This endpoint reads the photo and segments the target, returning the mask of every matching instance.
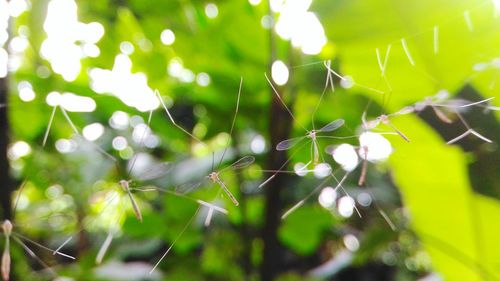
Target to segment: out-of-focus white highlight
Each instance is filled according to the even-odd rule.
[[[26,0],[12,0],[8,1],[8,9],[10,16],[14,17],[18,17],[19,16],[29,8],[29,6]]]
[[[172,45],[175,41],[175,35],[173,31],[169,29],[166,29],[162,31],[160,37],[162,43],[168,46]]]
[[[109,121],[110,126],[115,129],[122,130],[127,128],[129,124],[130,118],[129,120],[129,116],[127,113],[120,111],[115,111],[111,117]]]
[[[28,102],[34,100],[36,96],[35,92],[30,88],[24,88],[19,91],[19,95],[20,99],[26,102]]]
[[[281,11],[284,5],[285,0],[270,0],[270,7],[273,12],[277,13]]]
[[[211,80],[209,75],[206,73],[202,72],[196,75],[196,83],[200,86],[205,87],[209,85]]]
[[[373,199],[372,198],[370,194],[366,192],[361,192],[356,198],[359,204],[364,207],[367,207],[371,205]]]
[[[351,197],[347,196],[344,196],[340,198],[338,202],[338,211],[340,215],[347,218],[351,216],[352,216],[354,209],[355,203],[353,199]]]
[[[85,56],[95,58],[99,56],[100,54],[100,49],[94,44],[90,44],[86,43],[82,45],[82,51]]]
[[[254,6],[256,6],[260,4],[261,2],[261,0],[249,0],[249,3]]]
[[[360,245],[360,244],[359,240],[355,236],[351,234],[348,234],[343,237],[343,241],[345,246],[349,251],[354,252],[358,250]]]
[[[54,92],[50,92],[46,97],[46,103],[51,106],[56,106],[60,104],[60,102],[61,94],[58,92],[52,91]]]
[[[144,139],[148,137],[151,133],[151,131],[150,129],[146,124],[142,123],[134,127],[134,128],[132,135],[133,141],[139,144],[144,141]]]
[[[2,48],[0,48],[0,78],[2,78],[6,77],[8,72],[7,68],[8,58],[8,54],[6,50]]]
[[[29,42],[26,38],[18,36],[14,37],[13,37],[9,43],[9,50],[13,53],[21,53],[29,46]]]
[[[109,93],[114,95],[124,102],[128,106],[134,107],[140,111],[149,111],[155,109],[159,106],[159,102],[153,91],[148,85],[146,75],[140,72],[136,73],[131,73],[132,63],[129,57],[123,54],[119,54],[115,58],[113,69],[111,70],[96,68],[90,70],[89,75],[92,81],[91,84],[91,88],[96,92],[101,94],[105,93]]]
[[[263,15],[261,19],[261,26],[265,29],[271,29],[274,23],[274,21],[272,17],[268,15]]]
[[[96,108],[96,103],[92,98],[84,96],[79,96],[75,94],[67,92],[61,94],[61,93],[54,91],[47,95],[46,100],[47,104],[51,106],[60,106],[66,110],[72,112],[93,112]]]
[[[208,3],[205,7],[205,15],[206,13],[207,17],[212,18],[212,19],[217,17],[218,15],[218,8],[216,4],[212,3]]]
[[[27,143],[23,141],[17,141],[10,146],[8,150],[8,156],[11,160],[15,160],[25,156],[31,153],[31,148],[28,143]]]
[[[250,146],[250,148],[254,154],[260,154],[264,152],[266,148],[266,145],[264,137],[261,135],[256,135],[251,141]]]
[[[332,154],[334,161],[338,163],[345,171],[349,172],[353,171],[356,167],[358,163],[358,156],[353,146],[349,144],[342,144],[335,148]]]
[[[88,43],[97,43],[103,36],[105,32],[104,28],[100,23],[96,22],[92,22],[88,24],[80,23],[79,22],[78,27],[81,33],[81,39],[78,40]]]
[[[492,0],[492,2],[496,12],[499,12],[500,10],[500,0]]]
[[[337,197],[337,193],[335,189],[331,187],[326,187],[324,188],[323,188],[318,198],[318,201],[321,206],[327,209],[330,209],[335,206],[335,204]]]
[[[32,88],[32,85],[27,81],[20,81],[18,85],[19,98],[23,101],[27,102],[31,101],[35,99],[36,95]]]
[[[271,73],[273,81],[279,86],[284,85],[287,83],[289,76],[289,71],[287,67],[282,61],[278,60],[277,60],[273,62],[271,69]]]
[[[303,163],[299,163],[301,162],[294,164],[294,171],[297,175],[302,177],[303,176],[307,175],[309,171],[307,170],[307,166]]]
[[[198,77],[191,70],[184,67],[181,59],[179,58],[174,58],[170,60],[167,70],[168,74],[173,77],[184,83],[190,83],[194,81]],[[204,80],[203,76],[202,74],[201,80]],[[202,83],[207,82],[207,81],[202,81]],[[209,79],[208,81],[210,84]]]
[[[87,24],[78,21],[77,12],[77,5],[74,0],[51,0],[48,5],[47,14],[43,27],[47,34],[47,37],[42,44],[40,51],[41,56],[49,61],[54,71],[59,74],[67,81],[74,81],[79,74],[81,69],[80,59],[84,57],[88,54],[91,56],[98,56],[99,53],[98,48],[95,44],[101,39],[104,34],[104,28],[100,23],[94,22]],[[82,44],[75,44],[79,42]]]
[[[94,100],[92,98],[83,96],[79,96],[72,93],[63,93],[61,96],[60,104],[65,110],[73,112],[91,112],[95,110],[96,108],[96,104]]]
[[[160,142],[159,137],[153,134],[151,129],[149,128],[147,124],[142,123],[135,125],[133,132],[132,137],[135,143],[140,144],[138,145],[149,147],[147,148],[152,148],[156,147],[159,143]]]
[[[316,15],[308,10],[313,0],[288,0],[281,6],[277,4],[275,6],[280,11],[280,15],[275,27],[277,34],[285,40],[290,40],[293,46],[301,49],[303,53],[312,55],[319,54],[327,41],[325,34],[324,29]],[[276,12],[273,8],[273,2],[283,2],[278,0],[271,2],[271,8]]]
[[[323,178],[329,175],[331,171],[332,170],[330,165],[327,163],[319,163],[314,167],[314,171],[313,172],[315,177],[318,178]]]
[[[360,135],[359,139],[360,147],[359,154],[362,159],[366,159],[371,162],[376,162],[385,160],[389,157],[392,152],[392,147],[389,141],[380,134],[371,132],[365,132]]]
[[[62,153],[69,153],[74,152],[77,148],[78,147],[76,142],[73,140],[64,139],[60,139],[56,141],[55,146],[58,151]]]
[[[347,75],[342,77],[345,79],[341,79],[340,82],[341,87],[347,89],[352,88],[354,85],[354,81],[352,77]]]
[[[90,141],[94,141],[96,140],[103,135],[104,131],[104,127],[102,124],[98,123],[93,123],[84,127],[82,132],[84,137],[88,140]]]
[[[112,145],[114,149],[119,151],[125,149],[128,145],[128,143],[125,137],[121,136],[116,136],[112,141]]]
[[[131,55],[135,50],[133,44],[127,41],[124,41],[120,43],[120,49],[121,53],[125,54],[126,55]]]

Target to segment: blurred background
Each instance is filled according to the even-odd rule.
[[[390,116],[390,124],[376,127],[389,142],[390,155],[366,164],[366,182],[358,186],[363,164],[354,151],[355,161],[340,166],[330,154],[344,142],[358,147],[363,113],[369,121],[445,92],[451,101],[477,101],[500,96],[500,2],[496,0],[408,0],[312,0],[166,1],[113,0],[91,1],[59,0],[0,0],[0,214],[13,222],[15,235],[37,255],[37,259],[14,240],[11,244],[11,280],[426,280],[500,280],[500,152],[497,147],[500,135],[498,100],[457,109],[467,125],[448,107],[440,107],[449,119],[445,121],[428,106],[419,112]],[[275,151],[276,144],[288,138],[304,136],[310,129],[319,128],[341,117],[346,125],[324,135],[345,139],[318,138],[319,163],[309,163],[313,150],[306,140],[287,151]],[[219,186],[201,182],[213,167],[220,170],[243,156],[255,156],[255,162],[241,171],[228,169],[219,175],[240,203],[236,207]],[[129,197],[118,181],[129,179],[133,197],[143,216],[141,223]],[[469,126],[492,142],[484,141],[470,133],[451,145],[445,143],[467,131]],[[228,214],[203,206],[197,199],[222,207]],[[234,127],[230,130],[240,91],[241,97]],[[53,253],[59,250],[77,258],[72,260]],[[391,126],[399,129],[410,141],[405,141]],[[155,90],[170,113],[164,110]],[[166,257],[152,270],[165,252]]]

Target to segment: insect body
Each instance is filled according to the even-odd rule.
[[[50,267],[46,264],[36,255],[34,251],[29,248],[22,240],[24,240],[40,248],[51,252],[55,255],[56,254],[70,259],[75,260],[75,257],[65,254],[57,250],[53,250],[26,237],[20,234],[13,231],[13,224],[8,220],[4,220],[1,226],[2,231],[5,237],[5,244],[1,260],[1,267],[0,271],[3,281],[10,281],[11,258],[10,253],[11,238],[24,249],[29,255],[40,263],[43,267],[47,269],[54,275],[56,275]]]
[[[308,138],[311,142],[311,157],[312,157],[311,161],[316,165],[319,161],[319,151],[318,146],[317,139],[323,137],[327,136],[320,136],[316,133],[331,132],[341,127],[346,122],[342,119],[338,119],[333,121],[321,128],[317,130],[314,129],[307,132],[305,136],[291,139],[285,140],[277,144],[276,149],[277,151],[287,150],[293,147],[304,139]]]
[[[410,142],[409,138],[393,125],[390,119],[395,116],[400,115],[408,114],[414,112],[414,108],[410,106],[408,106],[395,113],[389,114],[388,115],[384,114],[383,114],[379,116],[375,119],[367,122],[365,119],[365,113],[362,114],[363,128],[366,130],[370,130],[376,128],[379,124],[383,124],[389,127],[393,130],[405,140],[405,141]]]
[[[9,281],[10,271],[11,260],[10,255],[10,236],[12,232],[12,224],[9,220],[5,220],[2,225],[2,229],[5,235],[6,240],[5,243],[5,247],[2,255],[1,264],[1,274],[4,281]]]
[[[216,183],[221,187],[231,200],[234,204],[236,207],[237,205],[238,207],[239,203],[232,193],[229,190],[225,184],[219,177],[219,176],[218,172],[211,172],[207,177],[215,183]]]
[[[122,188],[127,194],[129,198],[133,208],[135,215],[138,220],[142,222],[143,220],[142,214],[139,207],[130,190],[129,183],[129,181],[124,180],[120,180],[120,182],[119,183]]]

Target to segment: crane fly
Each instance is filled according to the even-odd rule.
[[[121,188],[126,194],[129,200],[133,210],[135,216],[138,221],[143,222],[143,218],[141,210],[132,192],[133,191],[143,191],[138,188],[133,188],[129,185],[132,183],[132,180],[125,180],[121,179],[118,183]],[[149,172],[139,177],[139,180],[150,180],[158,178],[166,174],[170,169],[170,163],[163,163],[152,167]],[[111,231],[110,231],[107,236],[100,248],[96,257],[96,263],[100,264],[108,250],[114,237]],[[129,170],[128,174],[130,174],[132,170],[135,163],[136,157],[132,162],[132,164]],[[111,204],[115,197],[114,195],[110,200],[108,204]],[[66,241],[69,242],[69,240]]]
[[[169,190],[156,187],[149,187],[147,188],[130,188],[130,190],[133,190],[142,192],[146,192],[155,191],[164,193],[176,196],[182,198],[190,200],[194,202],[195,202],[201,206],[208,208],[208,212],[207,216],[205,220],[205,226],[209,226],[212,217],[214,213],[214,211],[227,215],[228,214],[228,210],[211,203],[207,202],[203,200],[193,198],[177,192]]]
[[[442,122],[450,124],[453,121],[439,108],[444,105],[441,103],[446,99],[448,95],[447,92],[441,92],[443,93],[438,93],[437,95],[430,97],[426,97],[423,101],[419,102],[416,103],[413,107],[415,110],[415,112],[420,112],[429,107],[432,109],[435,114]]]
[[[141,210],[138,203],[133,194],[136,191],[142,191],[141,189],[132,187],[132,180],[122,180],[118,181],[118,185],[123,192],[125,192],[132,207],[135,216],[138,221],[143,222],[143,218]],[[140,181],[144,181],[156,179],[168,173],[171,167],[170,163],[162,163],[149,167],[149,172],[133,177]],[[104,242],[102,243],[95,260],[96,264],[100,264],[104,258],[113,240],[114,236],[110,226],[110,230]],[[112,191],[114,192],[110,198],[105,200],[103,209],[98,212],[103,213],[116,199],[120,197],[120,191]],[[67,238],[53,253],[55,255],[79,233],[81,233],[84,229],[82,228]],[[129,170],[129,175],[132,170],[135,163],[135,159],[132,160],[132,165]],[[116,216],[122,216],[123,212],[120,207],[120,213]],[[93,221],[99,219],[97,217],[92,220]],[[118,201],[122,202],[120,198]]]
[[[449,95],[447,91],[443,91],[431,97],[427,97],[422,101],[415,103],[413,106],[415,112],[420,112],[429,107],[432,109],[438,119],[445,123],[450,124],[453,122],[448,116],[442,109],[447,109],[458,110],[469,107],[473,106],[482,107],[486,110],[499,110],[499,108],[489,105],[490,104],[485,105],[484,103],[489,103],[494,99],[493,97],[482,100],[475,102],[463,99],[455,99],[447,100]]]
[[[212,162],[212,171],[203,180],[189,183],[182,185],[178,188],[187,192],[200,186],[205,180],[209,180],[213,183],[219,185],[222,190],[223,190],[233,203],[237,207],[239,203],[235,196],[231,193],[224,181],[220,178],[220,174],[228,170],[238,170],[247,167],[252,164],[256,159],[252,156],[244,156],[232,164],[225,168],[221,170],[217,171],[214,168]],[[229,135],[232,135],[236,120],[239,109],[243,79],[241,77],[240,81],[236,104],[235,113],[232,119]],[[219,162],[218,162],[217,166],[221,165],[229,145],[230,140],[229,138],[227,144],[224,149],[221,157]],[[209,217],[213,214],[209,211]],[[211,159],[214,161],[214,158]]]
[[[147,192],[156,191],[186,199],[190,200],[198,204],[199,208],[204,207],[208,208],[208,214],[205,224],[207,227],[214,211],[227,215],[228,211],[225,209],[214,204],[198,199],[193,198],[177,192],[152,186],[150,187],[130,187],[130,181],[121,180],[119,183],[122,188],[127,194],[133,207],[134,213],[138,221],[142,222],[143,220],[142,214],[138,205],[138,204],[134,198],[132,192]],[[114,237],[110,231],[102,244],[100,248],[96,257],[96,263],[100,264],[104,258],[109,248]],[[65,242],[66,244],[69,240]]]
[[[318,136],[317,133],[328,132],[334,131],[344,125],[345,121],[342,119],[338,119],[331,122],[318,130],[314,129],[314,117],[315,113],[319,106],[319,103],[318,104],[312,115],[313,119],[313,130],[308,130],[297,122],[306,132],[306,135],[301,137],[284,140],[276,145],[276,150],[281,151],[288,150],[296,145],[306,138],[310,139],[312,143],[311,148],[311,161],[316,165],[319,161],[319,151],[318,147],[317,138],[322,137],[328,137],[326,136]],[[273,91],[275,95],[289,113],[293,120],[298,121],[280,96],[267,76],[267,74],[264,74]],[[325,89],[320,97],[320,103],[322,99],[325,91]],[[330,72],[328,72],[327,83],[330,78]]]
[[[52,270],[50,270],[49,266],[38,257],[33,250],[30,249],[27,244],[22,241],[22,239],[42,249],[53,252],[55,251],[26,237],[13,231],[13,224],[8,220],[4,220],[1,226],[2,231],[5,237],[5,242],[1,260],[1,276],[4,281],[10,281],[11,261],[10,251],[11,243],[11,239],[20,245],[29,255],[40,263],[44,268],[48,269],[55,274]],[[56,254],[70,259],[75,260],[75,257],[59,252]]]
[[[187,183],[182,185],[177,188],[183,190],[185,193],[200,186],[204,180],[210,180],[214,183],[218,184],[236,206],[240,205],[239,204],[234,195],[230,191],[224,182],[220,177],[222,173],[228,170],[236,170],[245,168],[252,164],[255,160],[255,158],[251,156],[246,156],[241,158],[229,166],[221,170],[215,171],[213,162],[212,163],[212,171],[203,179],[194,183]],[[188,228],[194,220],[202,206],[210,207],[209,208],[208,214],[205,220],[206,227],[210,222],[214,211],[218,211],[227,214],[227,210],[221,208],[215,205],[200,200],[196,200],[200,205],[181,231],[156,263],[149,273],[152,274]],[[157,95],[171,122],[182,131],[204,146],[209,148],[209,146],[177,124],[170,113],[158,92]],[[239,108],[243,79],[241,77],[238,92],[235,112],[231,124],[229,135],[232,136],[233,131]],[[219,161],[217,166],[220,166],[229,147],[230,137]]]
[[[131,194],[130,184],[133,180],[127,180],[122,179],[118,183],[122,190],[126,193],[128,197],[134,212],[136,218],[141,222],[143,222],[143,218],[142,213],[139,206],[132,193]],[[162,163],[162,165],[158,165],[153,167],[148,173],[140,176],[140,180],[150,180],[158,178],[166,174],[170,169],[169,163]],[[137,160],[137,155],[136,153],[131,161],[130,169],[128,169],[127,178],[132,172]],[[139,147],[143,144],[145,138],[148,131],[146,128],[143,132],[139,141]],[[147,121],[147,128],[150,128],[153,111],[150,111]]]
[[[281,151],[289,150],[290,149],[305,139],[310,139],[311,143],[311,161],[316,165],[319,161],[319,150],[318,146],[317,139],[325,136],[316,135],[319,133],[332,132],[344,125],[345,121],[342,119],[338,119],[333,121],[321,128],[317,130],[311,130],[307,132],[305,136],[289,139],[282,141],[276,145],[276,150]]]
[[[119,183],[123,190],[124,191],[126,192],[129,198],[134,211],[134,213],[137,219],[141,222],[143,222],[143,219],[141,211],[135,199],[130,190],[129,183],[132,181],[120,180]]]
[[[319,163],[319,149],[317,139],[320,138],[336,138],[341,139],[341,137],[321,136],[317,133],[332,132],[344,125],[345,121],[342,119],[338,119],[331,122],[320,129],[316,130],[314,127],[314,122],[316,111],[317,111],[329,84],[331,87],[333,93],[334,89],[332,74],[343,80],[347,79],[338,74],[332,69],[330,68],[331,62],[327,60],[324,64],[327,70],[327,76],[325,86],[312,114],[312,125],[313,129],[309,130],[297,121],[294,115],[282,98],[266,74],[264,75],[274,94],[294,121],[307,133],[304,136],[281,141],[276,146],[276,150],[281,151],[286,151],[299,144],[302,143],[301,147],[306,144],[308,144],[303,142],[304,139],[309,139],[311,142],[311,160],[303,167],[306,168],[312,161],[315,165]],[[282,165],[279,169],[274,171],[272,175],[262,182],[258,187],[261,188],[272,180],[291,160],[291,155]]]
[[[207,175],[204,179],[197,181],[181,185],[177,189],[183,193],[186,193],[201,186],[206,180],[208,180],[215,184],[219,185],[221,189],[225,192],[235,206],[238,206],[239,204],[238,200],[235,197],[230,191],[225,182],[221,179],[220,175],[225,172],[232,170],[238,170],[243,169],[251,165],[256,159],[252,156],[244,156],[236,161],[230,165],[220,170],[216,171],[214,170]]]
[[[407,106],[397,112],[390,114],[382,114],[375,119],[368,121],[366,121],[366,112],[363,113],[362,118],[363,125],[362,125],[364,130],[371,130],[377,127],[379,126],[377,125],[383,124],[389,127],[406,141],[410,143],[410,139],[395,126],[391,123],[390,119],[394,117],[399,115],[403,115],[411,113],[415,111],[414,107],[408,106]]]

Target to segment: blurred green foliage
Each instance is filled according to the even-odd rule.
[[[328,40],[321,53],[314,56],[306,55],[262,25],[263,17],[270,16],[266,2],[253,6],[247,1],[214,1],[219,13],[214,19],[206,16],[206,1],[78,1],[78,20],[85,23],[96,21],[104,26],[105,34],[98,44],[100,56],[81,58],[82,69],[75,80],[68,82],[52,71],[50,63],[38,54],[46,36],[42,28],[49,0],[31,1],[30,9],[11,22],[11,37],[18,36],[23,27],[29,30],[29,46],[22,54],[22,63],[9,77],[10,95],[8,104],[12,142],[25,141],[31,146],[31,154],[11,161],[12,173],[20,185],[26,179],[15,220],[20,232],[45,245],[56,248],[70,236],[74,237],[64,249],[78,258],[74,263],[40,250],[40,259],[52,264],[59,275],[77,280],[124,280],[113,276],[137,261],[145,280],[259,280],[259,268],[263,260],[262,226],[266,220],[264,190],[257,187],[267,176],[269,146],[272,93],[264,77],[274,59],[282,59],[290,68],[290,81],[279,89],[297,117],[290,137],[304,135],[300,124],[325,124],[337,118],[346,119],[346,126],[337,131],[340,136],[352,136],[361,124],[361,115],[370,103],[368,114],[371,119],[383,112],[391,113],[434,94],[442,88],[456,95],[469,84],[484,98],[498,96],[498,67],[474,72],[474,65],[499,57],[500,19],[490,1],[450,0],[406,1],[314,0],[310,10],[319,16]],[[495,144],[477,143],[476,151],[467,151],[456,145],[450,146],[427,121],[414,114],[394,118],[394,124],[409,136],[411,143],[403,142],[398,135],[387,135],[395,150],[388,164],[369,165],[367,188],[357,187],[358,170],[350,176],[344,186],[353,197],[368,192],[375,202],[368,206],[359,206],[362,217],[344,217],[319,205],[315,194],[280,224],[277,237],[286,250],[277,280],[469,280],[500,280],[500,200],[473,191],[468,167],[479,153],[495,156],[499,136],[486,133]],[[170,110],[178,123],[208,144],[208,148],[200,145],[173,125],[160,107],[152,113],[151,130],[160,139],[158,147],[148,148],[133,140],[134,128],[115,129],[110,126],[110,118],[117,110],[147,120],[149,112],[140,112],[109,94],[96,94],[92,89],[89,71],[94,68],[112,69],[124,41],[132,43],[132,73],[141,72],[146,75],[148,85],[173,104]],[[173,168],[163,177],[146,181],[132,173],[133,187],[156,187],[172,191],[183,183],[199,180],[211,167],[213,152],[219,157],[231,138],[225,166],[243,155],[254,154],[257,162],[241,173],[228,172],[221,176],[242,204],[237,208],[215,188],[203,187],[186,195],[214,202],[228,210],[228,216],[215,212],[211,226],[203,227],[207,210],[191,200],[159,191],[133,193],[143,213],[144,222],[137,221],[125,193],[121,192],[118,181],[129,176],[131,153],[148,155],[153,163],[171,162]],[[96,121],[105,127],[104,135],[93,143],[73,135],[72,129],[59,110],[55,115],[46,147],[42,143],[52,110],[44,99],[51,91],[70,92],[94,98],[98,109],[88,113],[69,112],[78,129]],[[288,208],[307,196],[320,182],[311,175],[290,177],[283,190],[282,203]],[[18,248],[13,253],[13,273],[25,280],[44,280],[50,275]],[[336,92],[327,91],[315,113],[328,74],[322,60],[332,60],[332,67],[362,85],[385,91],[385,95],[357,86],[343,89],[335,79]],[[194,74],[207,73],[211,83],[205,87],[195,82],[184,83],[167,72],[172,61],[179,61]],[[386,71],[391,90],[380,75],[375,51],[378,47],[383,55],[389,43],[391,48]],[[29,80],[37,96],[35,100],[26,103],[20,99],[17,84]],[[102,265],[95,265],[95,257],[108,233],[113,233],[115,237]],[[243,80],[240,106],[233,135],[228,135],[241,76]],[[70,153],[60,153],[54,144],[61,139],[73,139],[79,148]],[[308,162],[309,150],[305,148],[291,155],[290,171],[296,162]],[[249,147],[257,135],[267,140],[264,153],[254,153]],[[354,234],[360,242],[359,250],[347,251],[344,239],[346,234]],[[112,142],[117,135],[128,139],[128,153],[113,149]],[[175,32],[175,41],[170,47],[161,42],[161,32],[168,28]],[[147,273],[175,240],[175,245],[152,276]],[[439,53],[433,54],[433,29],[439,25]],[[400,42],[405,37],[415,63],[411,66]],[[500,183],[498,169],[474,176],[492,176],[497,190]],[[328,277],[312,273],[329,262],[332,270]],[[468,9],[475,29],[469,32],[462,16]],[[321,150],[340,141],[321,140]],[[96,146],[113,155],[116,164],[98,151]],[[495,128],[498,133],[500,111],[495,111]],[[385,213],[396,226],[394,232],[384,218]],[[348,253],[349,259],[338,261],[339,253]],[[325,161],[338,168],[329,155],[325,155]],[[374,272],[372,278],[362,279],[367,272]],[[194,214],[193,224],[183,230]],[[107,264],[113,273],[104,274]],[[277,21],[279,13],[270,15]]]

